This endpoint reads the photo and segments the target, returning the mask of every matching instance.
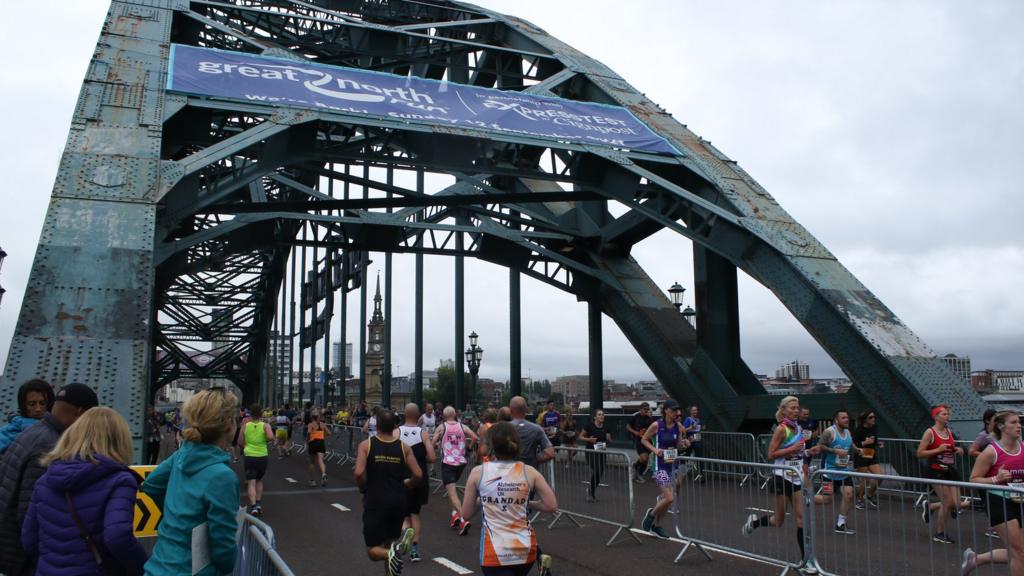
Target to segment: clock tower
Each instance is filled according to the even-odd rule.
[[[366,385],[366,400],[369,406],[381,405],[382,397],[382,376],[384,364],[384,330],[385,326],[381,306],[382,300],[380,288],[379,274],[377,280],[376,293],[374,297],[374,309],[371,320],[368,324],[368,337],[366,359],[366,371],[365,375]]]

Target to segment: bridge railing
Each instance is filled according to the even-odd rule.
[[[554,527],[563,517],[579,526],[581,520],[604,524],[617,528],[605,545],[611,546],[623,532],[640,541],[631,530],[635,513],[633,483],[631,479],[632,460],[627,452],[619,450],[556,447],[556,458],[542,465],[541,470],[557,495],[559,510],[548,527]]]
[[[294,576],[294,574],[280,556],[275,549],[275,540],[272,528],[267,524],[248,514],[243,514],[240,520],[240,527],[238,541],[238,549],[234,572],[234,576]]]

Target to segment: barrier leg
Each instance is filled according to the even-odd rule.
[[[555,515],[555,516],[551,523],[548,526],[549,529],[552,529],[562,517],[567,517],[577,528],[582,527],[582,524],[575,518],[573,516],[560,511]]]

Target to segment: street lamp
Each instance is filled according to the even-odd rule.
[[[681,310],[683,301],[683,295],[685,291],[685,288],[681,286],[677,281],[667,290],[670,296],[673,304],[678,312]]]
[[[478,337],[475,331],[470,333],[469,337],[470,343],[470,347],[465,350],[465,357],[468,368],[472,377],[472,382],[471,389],[476,390],[477,377],[482,358],[483,349],[477,345]]]
[[[695,320],[696,312],[692,307],[688,306],[683,310],[682,314],[684,318],[691,326],[691,327],[695,327]]]

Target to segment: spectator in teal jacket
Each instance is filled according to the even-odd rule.
[[[9,445],[20,433],[41,420],[44,414],[52,409],[55,397],[52,386],[44,380],[38,379],[33,379],[24,383],[18,390],[18,414],[13,417],[8,424],[0,428],[0,454],[4,453]]]
[[[163,513],[157,541],[151,557],[144,567],[146,576],[185,575],[209,576],[233,574],[237,549],[236,539],[239,486],[237,476],[230,466],[231,458],[227,448],[234,434],[238,400],[224,389],[213,389],[200,392],[184,405],[183,415],[188,424],[183,433],[184,442],[178,450],[147,476],[142,488],[160,507]],[[205,555],[193,557],[193,544],[205,549]]]

